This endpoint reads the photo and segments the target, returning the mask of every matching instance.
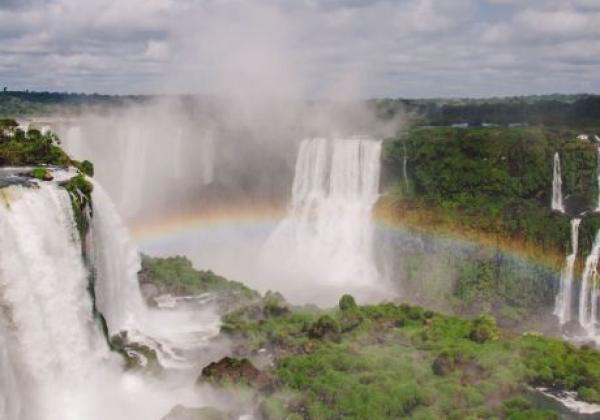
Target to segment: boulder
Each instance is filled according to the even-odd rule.
[[[221,385],[226,384],[237,384],[244,383],[260,391],[271,391],[274,387],[274,380],[271,375],[258,369],[246,358],[239,359],[229,357],[225,357],[218,362],[214,362],[203,368],[201,375],[198,379],[198,384],[207,381]]]

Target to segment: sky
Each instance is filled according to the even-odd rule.
[[[0,85],[13,90],[40,90],[119,94],[189,93],[214,94],[234,92],[308,98],[331,97],[472,97],[559,93],[600,93],[600,0],[0,0]]]

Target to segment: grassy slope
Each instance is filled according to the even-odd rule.
[[[257,298],[258,294],[241,283],[229,280],[210,271],[195,270],[190,260],[182,256],[178,256],[163,258],[143,256],[142,261],[142,269],[140,276],[142,283],[151,283],[161,288],[164,293],[169,293],[176,296],[195,295],[211,292],[231,292],[239,295],[241,299],[251,300]]]

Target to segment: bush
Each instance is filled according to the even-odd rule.
[[[330,338],[335,340],[339,339],[339,337],[341,330],[339,323],[334,318],[329,315],[323,315],[315,322],[309,327],[308,333],[309,337],[319,339],[326,338]]]
[[[469,337],[473,341],[479,343],[483,343],[490,340],[494,340],[498,339],[499,334],[496,325],[496,320],[492,316],[488,315],[482,315],[473,321],[473,322]]]
[[[94,168],[93,163],[87,160],[84,160],[77,165],[77,168],[84,174],[88,176],[93,177],[94,175]]]
[[[592,388],[584,387],[580,387],[577,392],[578,398],[584,401],[592,403],[600,403],[600,392],[597,390]]]
[[[50,173],[47,169],[43,168],[35,168],[28,174],[32,177],[41,180],[45,181],[49,181],[53,179],[52,175]]]
[[[353,296],[348,294],[344,294],[341,298],[339,302],[339,309],[343,311],[355,308],[357,307],[357,305]]]

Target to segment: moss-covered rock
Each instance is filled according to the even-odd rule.
[[[35,178],[42,181],[51,181],[54,179],[52,175],[48,169],[39,167],[41,168],[35,168],[25,175],[31,176],[29,177]]]
[[[122,355],[125,361],[125,369],[142,369],[151,372],[157,373],[161,371],[162,367],[159,362],[156,351],[146,345],[130,340],[127,332],[122,332],[111,337],[109,341],[110,349]]]
[[[225,357],[217,362],[211,363],[202,369],[201,375],[198,379],[198,383],[202,383],[206,381],[221,385],[248,385],[262,392],[272,390],[274,386],[274,380],[270,374],[262,372],[258,369],[246,358],[239,359],[229,357]]]

